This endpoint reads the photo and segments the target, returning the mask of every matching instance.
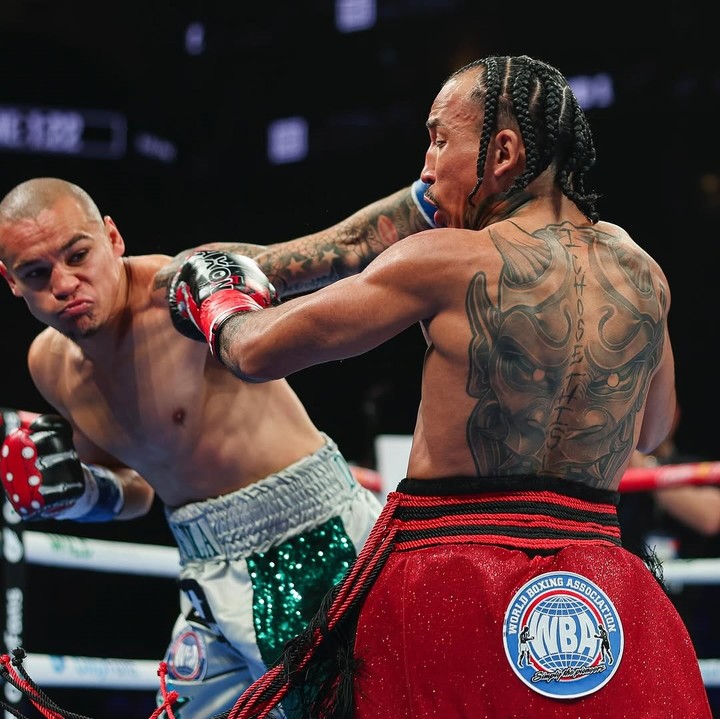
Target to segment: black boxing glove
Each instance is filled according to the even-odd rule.
[[[79,521],[106,521],[114,518],[122,509],[124,496],[121,484],[113,472],[102,467],[81,463],[72,442],[72,428],[66,420],[58,415],[40,415],[26,426],[20,426],[7,434],[0,452],[0,478],[9,501],[20,517],[26,520],[49,519],[73,519]]]
[[[216,340],[221,326],[228,318],[240,312],[255,311],[279,303],[276,290],[254,260],[244,256],[218,250],[200,250],[190,255],[173,277],[168,288],[168,300],[172,321],[177,330],[191,339],[207,342],[213,355],[217,354]]]
[[[183,268],[182,264],[179,269],[173,276],[168,284],[167,291],[167,298],[171,319],[176,330],[188,338],[201,342],[206,343],[206,338],[197,327],[191,318],[187,310],[185,303],[184,294],[177,292],[177,285],[179,281],[179,271]],[[187,260],[191,255],[190,253],[185,259]]]

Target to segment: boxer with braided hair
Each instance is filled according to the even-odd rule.
[[[583,181],[596,158],[589,126],[565,78],[553,67],[527,56],[491,56],[466,65],[448,78],[433,102],[427,122],[430,138],[422,174],[439,228],[414,235],[389,248],[360,273],[308,295],[275,305],[257,300],[257,275],[247,287],[213,289],[203,278],[201,258],[188,260],[180,273],[188,301],[180,313],[205,336],[217,358],[236,376],[255,383],[273,381],[309,366],[365,353],[417,322],[427,338],[420,405],[406,474],[386,505],[360,555],[305,630],[288,644],[280,660],[240,697],[226,719],[263,719],[288,695],[312,719],[535,717],[554,719],[633,717],[710,719],[711,714],[696,655],[687,628],[648,566],[622,546],[616,508],[620,480],[635,450],[650,451],[666,437],[676,404],[673,351],[668,330],[670,290],[662,267],[619,226],[601,220]]]
[[[239,690],[261,674],[289,638],[302,629],[358,552],[382,506],[373,494],[357,483],[334,441],[317,428],[286,381],[255,386],[236,380],[209,354],[204,337],[191,320],[173,322],[167,308],[187,305],[189,298],[182,280],[169,284],[187,251],[174,258],[158,254],[126,256],[124,239],[111,217],[103,216],[86,190],[58,178],[33,178],[11,189],[0,203],[0,270],[11,290],[46,327],[33,339],[28,356],[29,371],[38,390],[57,413],[39,416],[4,408],[0,411],[0,479],[10,502],[24,520],[52,519],[93,522],[137,517],[149,511],[155,493],[162,502],[181,554],[181,610],[166,657],[168,688],[181,696],[174,709],[177,719],[204,719],[231,706]],[[412,232],[431,227],[431,211],[424,199],[425,184],[419,181],[365,207],[330,228],[283,243],[268,246],[239,242],[207,245],[195,259],[211,291],[235,287],[253,291],[253,301],[263,303],[318,287],[359,271],[384,249]],[[230,250],[258,259],[236,261]]]

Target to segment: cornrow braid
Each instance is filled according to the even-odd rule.
[[[477,162],[477,182],[470,194],[469,199],[470,203],[481,185],[491,134],[497,123],[498,105],[498,100],[500,96],[500,79],[496,61],[493,56],[484,60],[476,61],[464,67],[468,70],[484,64],[486,71],[485,87],[476,87],[471,94],[480,102],[484,102],[484,116],[480,139],[480,144]],[[453,74],[460,74],[462,69]]]
[[[595,205],[599,195],[585,190],[585,175],[594,166],[596,157],[591,131],[584,113],[566,79],[557,69],[544,62],[524,55],[520,56],[492,56],[471,62],[453,73],[449,79],[477,68],[483,68],[470,96],[485,107],[477,163],[477,181],[468,198],[470,204],[482,184],[489,143],[494,132],[505,127],[514,119],[522,136],[526,153],[526,170],[517,177],[507,193],[511,195],[525,188],[545,170],[552,165],[556,173],[556,181],[565,195],[574,202],[592,224],[600,220]]]

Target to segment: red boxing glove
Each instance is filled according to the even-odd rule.
[[[31,412],[4,407],[0,407],[0,445],[4,442],[5,438],[13,431],[21,427],[27,428],[30,424],[40,416],[38,413]]]
[[[244,256],[216,250],[200,250],[189,256],[170,282],[168,290],[168,301],[174,326],[183,334],[193,339],[207,342],[213,355],[217,356],[217,341],[220,328],[225,321],[237,313],[263,309],[279,302],[276,290],[254,260]]]
[[[8,434],[0,452],[0,478],[9,501],[22,519],[74,519],[80,521],[106,521],[115,517],[121,511],[124,499],[122,488],[117,478],[109,469],[81,463],[72,442],[72,428],[65,419],[57,415],[41,415],[28,425],[19,427]]]

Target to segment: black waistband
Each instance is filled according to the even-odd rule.
[[[550,476],[526,475],[511,475],[513,476],[473,477],[465,477],[461,476],[431,479],[417,479],[405,478],[397,485],[397,491],[406,494],[418,496],[449,496],[469,494],[481,494],[491,492],[536,491],[549,491],[559,494],[584,500],[617,506],[620,499],[620,492],[597,489],[577,482]]]

